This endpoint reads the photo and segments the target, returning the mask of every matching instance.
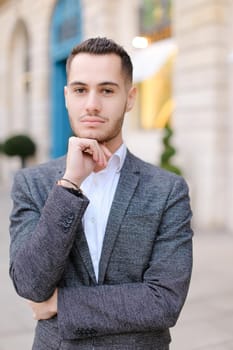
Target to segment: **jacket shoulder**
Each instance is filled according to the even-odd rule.
[[[158,166],[151,163],[145,161],[139,158],[131,153],[129,153],[131,160],[139,170],[141,175],[142,175],[154,178],[154,176],[157,180],[166,180],[170,182],[174,182],[178,180],[178,181],[183,179],[183,177],[181,176],[161,168]]]
[[[23,168],[17,171],[16,174],[23,174],[26,176],[41,173],[53,173],[55,172],[60,170],[58,169],[63,169],[63,168],[65,165],[65,158],[64,156],[62,157],[50,160],[46,162],[28,167],[27,168]]]
[[[65,156],[43,163],[30,167],[21,169],[17,171],[14,177],[14,183],[21,183],[26,182],[29,186],[34,185],[43,187],[43,186],[51,188],[55,181],[61,177],[64,172],[65,168],[65,161],[66,157]]]

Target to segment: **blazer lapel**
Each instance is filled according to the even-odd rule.
[[[74,245],[74,249],[81,258],[84,265],[86,269],[94,284],[97,284],[96,278],[91,258],[86,238],[83,227],[82,225],[79,225],[77,234],[77,238],[75,240]],[[66,159],[67,158],[63,157],[60,162],[56,173],[56,180],[60,179],[63,174],[64,174],[66,164],[65,163]]]
[[[96,276],[95,275],[94,268],[92,262],[88,245],[84,231],[83,227],[81,224],[80,227],[79,226],[77,237],[75,241],[74,246],[75,250],[77,250],[81,258],[86,269],[94,284],[97,284]]]
[[[118,234],[120,230],[121,223],[129,204],[139,180],[139,170],[133,160],[133,157],[128,151],[121,173],[119,181],[114,198],[110,212],[106,229],[101,256],[99,267],[99,276],[98,283],[101,284],[103,283],[108,263]]]

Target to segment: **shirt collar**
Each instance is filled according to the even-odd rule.
[[[126,155],[127,151],[126,145],[123,143],[112,155],[108,161],[108,163],[106,168],[95,174],[98,174],[105,173],[109,171],[115,171],[116,173],[120,172],[125,160]]]
[[[127,146],[123,143],[116,151],[112,156],[109,161],[111,161],[112,158],[115,159],[113,158],[117,159],[116,164],[117,164],[116,171],[116,172],[120,172],[125,160],[127,151],[126,147]]]
[[[115,174],[120,172],[125,160],[127,152],[126,144],[122,144],[115,152],[110,158],[109,160],[106,168],[98,172],[92,172],[83,182],[81,186],[81,188],[84,192],[85,193],[89,193],[90,187],[95,178],[102,177],[103,174],[115,173]]]

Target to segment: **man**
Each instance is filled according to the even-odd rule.
[[[182,178],[139,160],[127,150],[122,137],[122,125],[125,113],[133,107],[136,91],[132,84],[132,65],[129,57],[122,47],[105,38],[92,38],[75,47],[67,61],[67,85],[65,89],[65,99],[74,136],[69,139],[67,156],[36,167],[22,170],[16,175],[12,192],[14,206],[11,217],[10,273],[18,295],[27,299],[37,322],[33,350],[68,349],[132,349],[144,350],[149,349],[168,350],[170,341],[169,328],[175,325],[188,291],[192,265],[192,231],[190,227],[191,214],[187,186]]]

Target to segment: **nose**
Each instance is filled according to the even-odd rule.
[[[86,109],[87,113],[91,115],[94,114],[99,113],[101,109],[101,102],[100,97],[97,93],[92,91],[92,92],[89,93],[86,102]]]

